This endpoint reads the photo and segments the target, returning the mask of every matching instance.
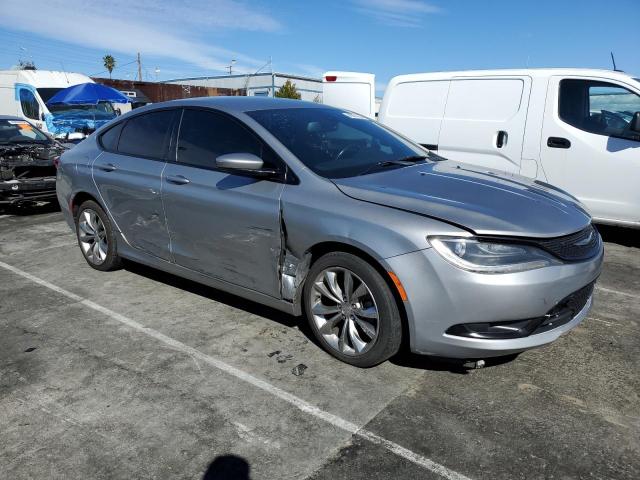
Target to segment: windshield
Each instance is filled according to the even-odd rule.
[[[12,120],[0,119],[0,144],[37,143],[44,143],[49,142],[48,137],[42,132],[28,122],[23,120]]]
[[[67,105],[63,104],[55,105],[49,105],[48,107],[52,114],[57,115],[62,113],[67,114],[72,114],[85,117],[110,118],[114,118],[116,114],[114,109],[110,102],[100,102],[95,105]]]
[[[259,110],[246,113],[271,133],[302,162],[317,174],[327,178],[341,178],[359,175],[375,171],[377,166],[393,165],[399,167],[406,165],[402,163],[390,163],[426,156],[427,151],[403,139],[375,122],[356,114],[331,108],[293,108],[289,109]]]

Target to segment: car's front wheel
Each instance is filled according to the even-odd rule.
[[[93,268],[102,271],[108,271],[120,268],[121,264],[121,259],[117,254],[117,249],[115,233],[108,216],[104,210],[95,202],[89,200],[80,205],[76,219],[76,232],[79,245],[87,263]]]
[[[304,296],[306,313],[312,330],[317,339],[326,350],[340,360],[358,367],[370,367],[385,361],[396,353],[400,348],[402,333],[402,323],[396,300],[388,284],[373,266],[359,257],[345,252],[335,252],[324,255],[313,264],[305,283]]]

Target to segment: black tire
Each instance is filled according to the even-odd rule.
[[[343,362],[362,368],[372,367],[385,361],[397,353],[400,349],[402,337],[402,322],[396,298],[386,281],[372,265],[358,256],[344,252],[332,252],[320,257],[312,266],[306,280],[303,293],[304,308],[310,327],[318,341],[327,352]],[[345,354],[330,344],[320,332],[312,311],[314,283],[318,276],[326,270],[332,268],[345,269],[359,278],[368,288],[377,308],[378,317],[377,322],[378,331],[375,339],[367,349],[361,353]]]
[[[95,201],[87,200],[80,205],[75,220],[77,241],[85,259],[90,266],[95,269],[101,271],[111,271],[116,270],[122,267],[122,260],[117,253],[117,238],[108,215]],[[86,251],[81,238],[81,223],[85,217],[85,213],[89,214],[93,211],[99,219],[104,228],[103,233],[107,245],[105,259],[91,260],[91,254]]]

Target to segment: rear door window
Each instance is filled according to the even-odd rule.
[[[212,111],[192,109],[185,109],[182,118],[177,146],[177,163],[206,168],[216,168],[216,157],[231,153],[250,153],[262,158],[266,167],[274,167],[272,158],[268,155],[263,155],[263,142],[246,127],[227,115]]]
[[[158,159],[165,159],[167,156],[168,147],[172,125],[175,114],[175,110],[160,110],[136,116],[128,120],[122,129],[118,146],[118,152],[129,155]]]

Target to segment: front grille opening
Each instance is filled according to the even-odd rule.
[[[561,237],[545,240],[540,240],[536,242],[540,247],[548,251],[560,259],[567,261],[575,261],[584,260],[593,257],[599,252],[600,246],[600,235],[592,224],[588,227],[577,233]]]
[[[530,319],[496,322],[458,324],[447,329],[446,334],[469,338],[486,339],[508,339],[521,338],[536,334],[542,333],[561,326],[571,321],[586,305],[593,292],[595,281],[568,296],[560,302],[544,316]]]

